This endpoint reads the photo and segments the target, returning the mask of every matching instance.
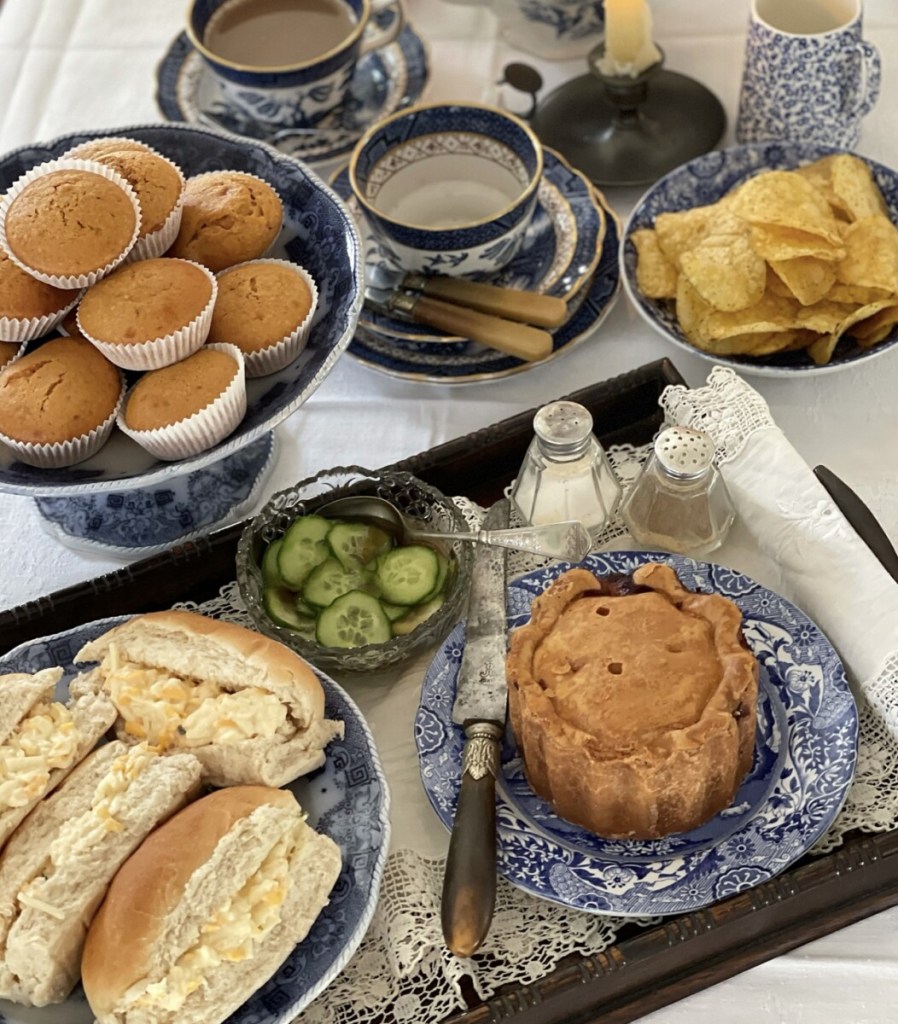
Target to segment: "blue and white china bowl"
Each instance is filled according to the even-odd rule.
[[[608,219],[591,183],[553,150],[544,147],[544,173],[538,189],[537,206],[517,254],[499,273],[488,278],[494,284],[570,299],[589,279],[597,267],[602,250]],[[372,308],[363,307],[358,324],[398,342],[422,346],[433,340],[430,352],[464,351],[469,342],[459,338],[455,349],[446,349],[447,335],[421,324],[413,324]],[[382,267],[388,271],[398,271],[389,255],[371,234],[349,187],[347,170],[343,169],[333,177],[332,184],[336,192],[346,200],[351,213],[356,217],[361,236],[366,270]]]
[[[374,124],[355,146],[349,164],[349,183],[372,232],[397,265],[408,271],[438,272],[455,275],[496,272],[512,260],[520,247],[536,205],[543,164],[542,146],[531,128],[520,119],[501,110],[476,104],[453,103],[415,106]]]
[[[234,0],[194,0],[189,11],[187,33],[190,42],[209,67],[217,83],[223,102],[234,107],[256,123],[277,129],[313,128],[343,101],[359,58],[374,47],[375,40],[366,36],[366,30],[374,10],[385,6],[381,0],[340,0],[349,10],[355,26],[339,45],[319,56],[288,65],[267,67],[235,62],[215,54],[205,44],[206,35],[222,8]],[[391,19],[389,27],[377,30],[375,45],[385,45],[394,40],[402,29],[403,15],[399,3],[391,2]]]
[[[429,77],[429,60],[426,44],[410,25],[406,24],[395,42],[363,56],[358,62],[343,102],[318,123],[314,131],[283,131],[276,126],[258,122],[255,117],[222,96],[217,80],[201,56],[194,50],[185,32],[175,38],[157,68],[157,104],[167,120],[216,126],[239,135],[270,142],[280,151],[317,165],[345,156],[365,130],[376,121],[418,101]],[[393,13],[389,8],[373,16],[378,23],[391,19]]]
[[[553,352],[536,363],[523,361],[472,342],[452,342],[441,349],[431,342],[420,344],[409,342],[396,343],[387,335],[367,329],[360,322],[348,353],[363,365],[392,377],[439,385],[483,383],[522,372],[530,371],[561,356],[578,345],[594,338],[595,332],[612,308],[619,292],[620,282],[618,256],[620,229],[616,216],[609,208],[603,206],[606,223],[598,265],[589,281],[568,297],[568,320],[553,332]],[[599,193],[594,193],[597,204],[602,205]]]
[[[389,849],[390,826],[388,786],[370,730],[359,708],[339,685],[313,666],[325,692],[325,716],[345,722],[345,737],[327,744],[325,765],[290,784],[312,827],[334,840],[340,847],[343,867],[328,900],[305,939],[298,944],[274,976],[228,1018],[228,1024],[286,1024],[322,992],[346,966],[367,931],[375,909]],[[0,658],[0,673],[33,672],[60,664],[66,673],[57,690],[57,699],[66,699],[69,681],[77,674],[73,659],[80,648],[127,617],[99,620],[65,632],[26,643]],[[0,1024],[23,1024],[39,1020],[86,1024],[94,1020],[80,987],[58,1009],[29,1010],[0,1000]]]
[[[761,667],[755,752],[752,766],[731,806],[697,829],[658,840],[605,840],[559,818],[529,787],[511,734],[504,744],[497,822],[499,871],[514,884],[532,894],[586,912],[644,916],[685,913],[752,888],[784,871],[824,834],[838,814],[853,779],[857,754],[858,714],[840,660],[822,632],[794,605],[735,570],[670,554],[626,551],[591,555],[581,564],[600,575],[630,572],[650,560],[670,563],[685,586],[695,591],[723,593],[741,607],[745,639]],[[444,642],[426,673],[414,728],[421,775],[430,802],[443,824],[451,828],[457,802],[464,733],[450,717],[465,640],[465,624],[460,624]],[[514,580],[508,590],[509,629],[528,621],[531,603],[569,564],[559,563]]]
[[[635,230],[652,227],[657,214],[668,211],[681,211],[714,203],[745,180],[764,171],[793,169],[842,150],[831,146],[777,141],[746,144],[707,153],[675,169],[646,191],[636,205],[624,229],[620,252],[621,274],[626,292],[636,309],[650,325],[680,349],[715,363],[732,366],[737,372],[772,377],[815,376],[839,371],[881,356],[898,342],[898,325],[883,342],[864,350],[848,336],[840,340],[829,363],[817,366],[803,349],[761,357],[711,355],[690,344],[678,323],[673,304],[647,298],[641,294],[636,279],[637,255],[630,237]],[[892,221],[898,224],[898,171],[855,153],[869,165],[876,183],[882,192]]]
[[[600,41],[604,26],[604,0],[492,0],[491,6],[498,19],[501,33],[509,44],[545,59],[560,60],[584,56]]]

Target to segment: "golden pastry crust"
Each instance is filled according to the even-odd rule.
[[[695,828],[730,804],[751,763],[754,744],[758,678],[758,663],[743,643],[739,607],[722,595],[693,593],[683,587],[671,567],[651,562],[633,572],[632,585],[621,589],[581,568],[564,573],[534,603],[530,622],[513,633],[507,664],[510,722],[523,756],[530,785],[563,817],[608,838],[655,838]]]

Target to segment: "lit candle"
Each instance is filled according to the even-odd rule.
[[[652,24],[651,13],[646,0],[605,0],[604,6],[605,28],[605,53],[599,65],[600,72],[607,75],[620,75],[634,77],[661,59],[661,53],[652,40]]]

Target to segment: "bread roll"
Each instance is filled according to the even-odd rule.
[[[120,870],[89,930],[82,963],[82,983],[97,1024],[218,1024],[268,980],[307,933],[325,904],[342,867],[338,846],[309,827],[291,793],[264,787],[236,787],[211,794],[182,811],[147,839]]]
[[[153,828],[198,794],[202,770],[200,763],[188,753],[163,758],[144,745],[134,746],[114,742],[100,746],[82,762],[56,792],[41,802],[15,832],[0,858],[0,997],[35,1006],[64,1001],[79,978],[81,954],[87,927],[116,871]]]
[[[288,648],[253,631],[187,611],[169,611],[137,616],[82,648],[76,662],[102,661],[88,678],[95,689],[109,694],[118,711],[117,735],[131,742],[145,739],[167,750],[188,749],[202,761],[208,782],[216,786],[258,783],[278,787],[322,765],[326,743],[343,734],[343,723],[324,719],[324,691],[312,668]]]

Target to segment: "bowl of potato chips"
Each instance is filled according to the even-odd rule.
[[[745,372],[773,376],[812,374],[837,370],[883,353],[898,342],[898,173],[880,164],[835,148],[769,141],[707,153],[666,175],[642,196],[626,225],[621,246],[621,277],[632,302],[649,323],[683,349]]]

